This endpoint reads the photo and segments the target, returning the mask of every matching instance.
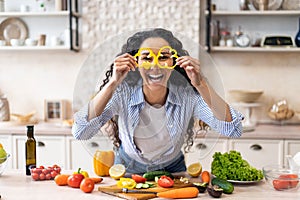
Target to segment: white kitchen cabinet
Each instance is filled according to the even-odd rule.
[[[42,165],[46,167],[47,166],[51,166],[54,164],[56,164],[64,168],[67,166],[66,159],[65,136],[41,136],[37,135],[33,137],[35,137],[37,145],[36,154],[37,152],[37,166]],[[13,160],[13,167],[17,169],[24,169],[25,171],[25,144],[27,137],[24,135],[14,135],[12,136],[13,146],[13,154],[15,158]]]
[[[284,164],[287,165],[288,165],[288,162],[285,156],[288,155],[294,156],[297,152],[300,152],[300,140],[285,140],[284,145]]]
[[[199,138],[195,139],[194,144],[189,152],[185,154],[185,158],[186,164],[187,166],[191,164],[196,162],[200,162],[202,166],[203,170],[211,171],[211,163],[213,159],[212,155],[216,152],[221,152],[223,153],[227,151],[228,147],[228,143],[227,139],[211,138]]]
[[[1,134],[0,137],[0,142],[5,150],[6,152],[10,154],[10,157],[8,161],[7,166],[8,169],[12,169],[13,158],[12,157],[12,136],[9,134],[5,135],[7,134]]]
[[[79,167],[86,170],[90,173],[94,173],[93,164],[93,156],[96,150],[113,150],[113,145],[111,140],[107,137],[93,137],[92,139],[84,141],[85,140],[77,140],[72,136],[67,136],[67,143],[66,148],[67,146],[68,164],[68,169],[72,169],[75,170],[79,168]]]
[[[248,161],[250,165],[256,168],[260,169],[264,166],[272,164],[277,164],[282,165],[283,163],[283,157],[284,141],[282,140],[273,140],[253,139],[230,139],[229,142],[229,151],[231,150],[235,150],[239,151],[244,159]]]

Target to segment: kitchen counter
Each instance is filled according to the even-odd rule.
[[[94,200],[121,199],[97,191],[97,186],[111,185],[115,183],[115,181],[109,177],[105,177],[102,183],[97,184],[93,192],[89,194],[87,194],[78,189],[71,188],[67,186],[58,186],[52,181],[33,181],[30,176],[26,176],[24,171],[17,170],[11,170],[4,172],[3,176],[0,176],[1,199],[8,200],[15,200],[19,199],[26,200],[54,200],[74,200],[78,199],[83,200]],[[223,194],[221,199],[235,199],[233,200],[241,199],[246,200],[261,199],[265,199],[269,198],[273,200],[292,199],[300,199],[300,191],[288,192],[276,191],[272,188],[270,188],[268,184],[263,181],[257,184],[247,185],[235,185],[235,189],[233,194],[229,195]],[[207,192],[205,193],[199,193],[198,199],[214,199],[209,196]],[[159,197],[154,199],[160,199]]]
[[[35,135],[72,135],[71,132],[71,127],[66,126],[61,123],[53,123],[39,122],[41,123],[34,124],[34,129]],[[26,125],[21,125],[15,122],[0,122],[0,134],[26,134],[27,128],[26,130]]]
[[[300,139],[300,125],[277,125],[263,124],[259,124],[254,131],[244,132],[241,138],[246,139]],[[62,123],[49,123],[41,122],[35,125],[35,135],[71,135],[71,127],[64,126]],[[0,122],[0,134],[26,134],[26,125],[19,125],[15,123],[11,122]],[[219,133],[211,132],[206,136],[216,137],[220,137]]]

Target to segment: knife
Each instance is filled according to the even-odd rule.
[[[151,191],[138,190],[135,190],[124,188],[122,188],[122,192],[125,193],[132,193],[147,194],[155,194],[156,196],[157,192]]]
[[[156,196],[157,192],[151,191],[140,190],[136,190],[124,188],[120,189],[122,188],[105,188],[99,187],[98,190],[105,193],[132,193],[147,194],[155,194]]]

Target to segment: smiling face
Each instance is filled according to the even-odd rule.
[[[143,79],[143,82],[144,86],[143,87],[145,93],[147,91],[156,92],[166,91],[166,88],[168,80],[171,74],[173,69],[165,69],[159,68],[159,67],[156,62],[148,69],[142,68],[144,67],[138,68]],[[140,48],[149,49],[157,56],[160,50],[162,48],[160,47],[169,46],[169,43],[165,40],[161,38],[156,37],[154,38],[149,38],[144,41],[141,45]],[[148,61],[152,63],[151,59],[150,52],[146,50],[142,51],[137,61],[139,65],[147,59],[149,59]],[[171,66],[172,66],[173,63],[173,59],[172,59],[165,61],[166,57],[162,56],[161,58],[158,58],[158,62],[162,61],[167,62],[171,62],[167,64]],[[169,52],[162,50],[161,54],[166,56]]]

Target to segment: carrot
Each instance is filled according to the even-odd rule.
[[[162,192],[157,193],[157,196],[163,198],[179,199],[182,198],[194,198],[198,196],[199,190],[195,187],[184,187],[186,188],[182,188],[174,189]]]
[[[210,173],[207,171],[203,171],[201,175],[202,181],[203,182],[209,183],[210,181]]]
[[[103,178],[99,177],[91,177],[89,178],[93,180],[95,184],[100,183],[103,181]]]

